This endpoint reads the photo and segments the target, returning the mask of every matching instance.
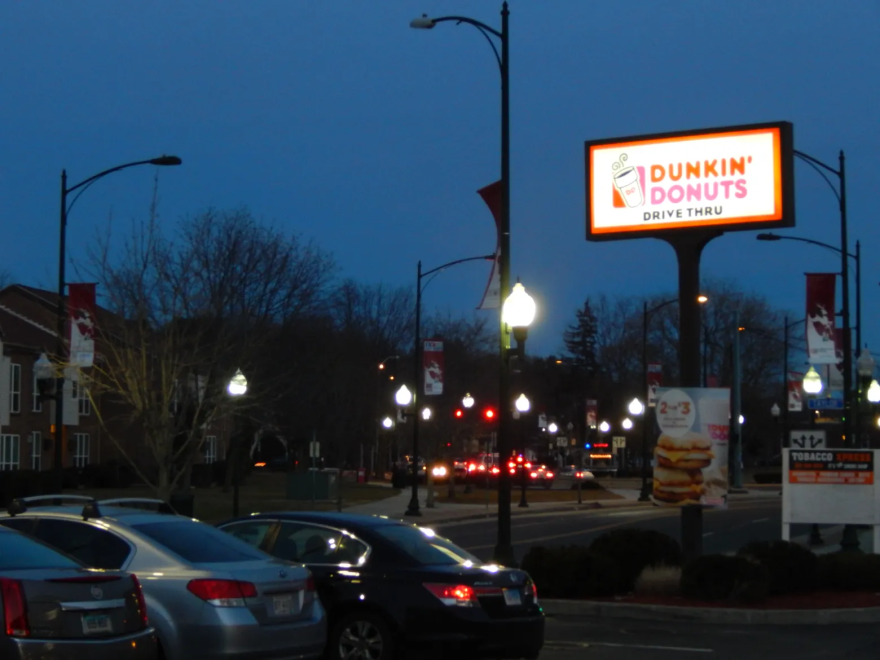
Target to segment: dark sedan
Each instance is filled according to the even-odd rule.
[[[319,595],[328,612],[330,627],[328,650],[329,659],[368,660],[390,660],[401,650],[435,651],[440,657],[496,658],[500,659],[537,658],[544,642],[544,619],[531,578],[523,571],[486,564],[427,528],[377,516],[308,512],[278,512],[257,514],[222,523],[218,527],[279,558],[306,564],[316,578]]]

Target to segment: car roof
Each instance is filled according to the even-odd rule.
[[[84,520],[93,521],[99,520],[128,526],[158,522],[167,522],[183,520],[194,520],[189,518],[177,515],[162,513],[157,513],[135,508],[118,506],[100,506],[100,516],[89,517]],[[42,506],[30,508],[23,512],[12,516],[6,511],[0,512],[0,517],[19,517],[23,516],[44,517],[58,517],[83,521],[83,506],[67,505],[59,506]]]
[[[364,528],[376,528],[397,525],[410,525],[406,521],[379,515],[369,515],[348,513],[330,512],[277,511],[277,512],[254,513],[246,517],[241,517],[224,521],[219,525],[224,525],[233,522],[240,522],[251,519],[285,519],[337,525],[346,525]]]

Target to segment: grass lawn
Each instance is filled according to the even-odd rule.
[[[290,510],[313,510],[312,501],[285,500],[285,473],[267,472],[247,476],[239,492],[239,515],[255,512]],[[206,522],[219,522],[232,516],[232,489],[225,494],[220,486],[207,489],[194,489],[195,517]],[[380,500],[395,496],[399,491],[382,484],[343,483],[343,507]],[[140,485],[134,485],[126,489],[64,490],[66,494],[84,495],[102,499],[129,497],[154,498],[155,494],[150,488]],[[316,501],[314,511],[335,511],[338,503],[334,501]]]
[[[448,498],[448,484],[435,485],[435,491],[438,495],[437,499],[441,502],[451,502],[467,504],[485,504],[487,496],[487,491],[475,489],[472,493],[465,494],[463,486],[456,484],[456,494],[455,499]],[[527,501],[536,503],[557,502],[578,502],[578,493],[576,489],[572,490],[552,490],[529,488],[526,495]],[[600,485],[594,482],[590,486],[582,489],[582,501],[586,502],[590,501],[623,499],[622,497],[606,490]],[[515,503],[519,501],[521,490],[517,487],[512,487],[511,500]],[[497,490],[493,489],[488,491],[490,504],[497,504]]]

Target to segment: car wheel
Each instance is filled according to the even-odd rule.
[[[334,627],[331,637],[327,655],[330,660],[391,660],[394,656],[395,644],[389,627],[380,616],[370,612],[362,611],[349,614],[342,618]]]

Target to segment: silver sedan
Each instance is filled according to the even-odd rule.
[[[176,515],[166,504],[153,500],[110,500],[99,503],[84,497],[78,506],[38,506],[53,501],[51,495],[14,501],[0,523],[32,536],[80,560],[89,567],[134,571],[141,579],[151,620],[158,634],[164,660],[301,660],[321,657],[326,643],[326,617],[309,570],[301,566],[278,560],[227,534],[193,519]],[[144,511],[144,505],[161,512]]]

